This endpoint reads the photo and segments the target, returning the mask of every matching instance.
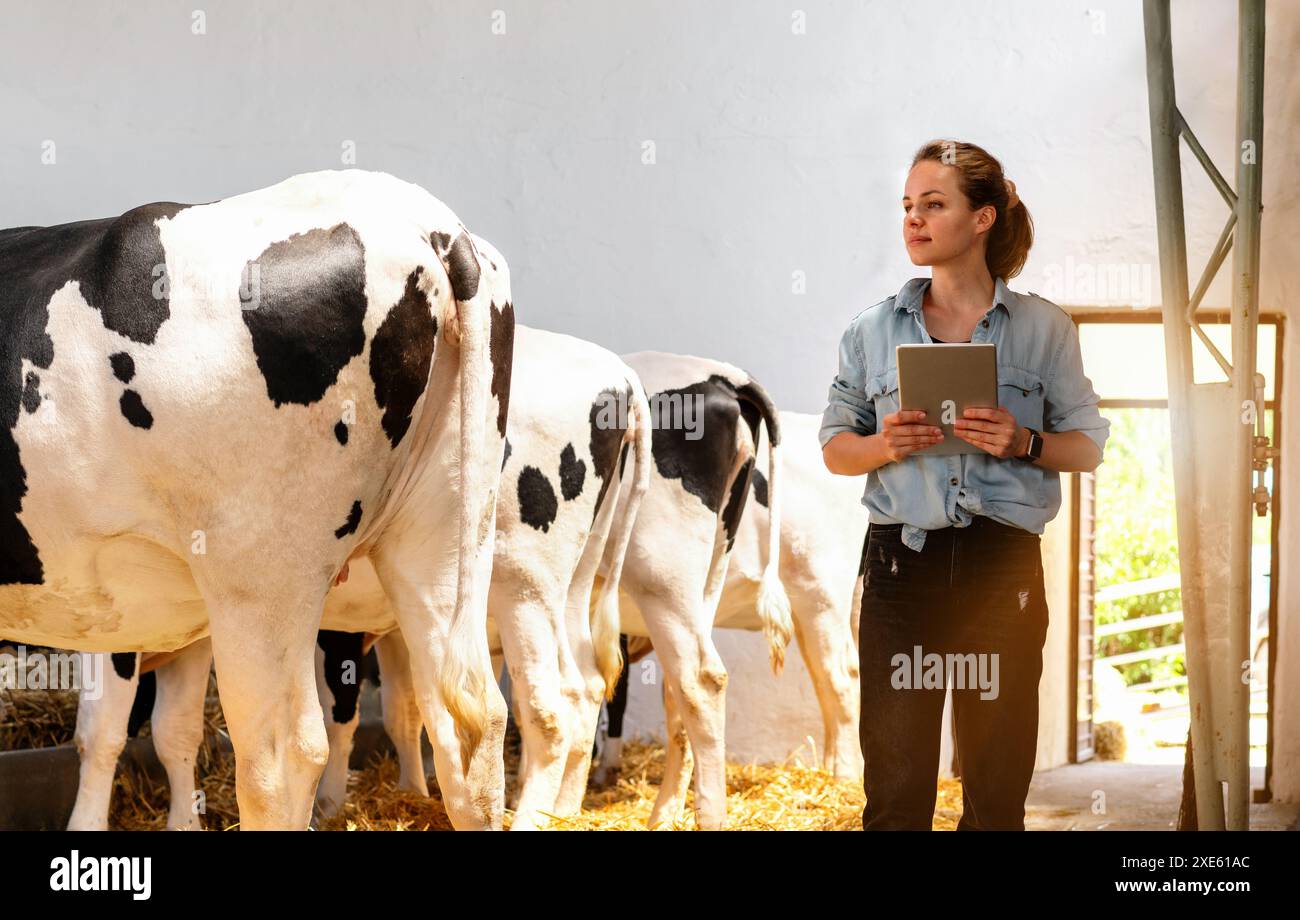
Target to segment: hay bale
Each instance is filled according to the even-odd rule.
[[[1093,729],[1094,753],[1099,760],[1125,761],[1127,753],[1127,741],[1125,727],[1122,722],[1115,720],[1094,723]]]

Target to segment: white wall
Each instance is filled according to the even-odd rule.
[[[782,675],[776,677],[769,667],[767,641],[758,633],[720,628],[714,632],[715,644],[728,671],[726,737],[728,759],[743,762],[781,762],[788,756],[800,757],[807,766],[818,765],[824,752],[823,730],[816,696],[804,661],[794,645],[789,649]],[[662,697],[662,671],[655,652],[631,665],[623,738],[665,740],[665,724]]]
[[[510,259],[520,321],[584,336],[620,351],[654,348],[701,353],[740,363],[763,381],[784,408],[820,412],[842,328],[855,312],[897,290],[914,273],[899,242],[901,184],[912,151],[935,135],[975,140],[1000,157],[1036,221],[1038,241],[1018,287],[1073,305],[1159,299],[1140,2],[766,1],[628,3],[393,0],[385,3],[138,0],[119,4],[5,1],[0,36],[0,226],[56,222],[113,214],[150,200],[207,201],[274,182],[296,172],[340,166],[341,146],[355,141],[357,166],[389,171],[429,187]],[[1300,44],[1300,3],[1270,3],[1262,301],[1287,310],[1300,292],[1300,199],[1292,156],[1300,129],[1300,77],[1288,62]],[[1179,0],[1174,13],[1179,105],[1216,161],[1232,175],[1236,4],[1214,0]],[[1294,603],[1300,482],[1292,472],[1283,533],[1281,653],[1293,667],[1277,676],[1277,792],[1300,800],[1300,630]],[[1186,164],[1188,233],[1195,273],[1223,223],[1222,203],[1194,164]],[[1299,405],[1300,346],[1295,330],[1287,337],[1287,403]],[[1131,268],[1139,286],[1088,287],[1086,274]],[[1300,425],[1289,425],[1284,450],[1300,458]],[[206,12],[206,35],[191,32],[194,7]],[[1219,282],[1206,302],[1226,305],[1228,288]],[[504,9],[506,34],[493,34],[493,9]],[[40,161],[46,140],[55,141],[56,164]],[[792,293],[793,273],[805,273],[806,294]],[[642,163],[645,141],[655,143],[656,164]],[[801,10],[807,34],[792,34]]]
[[[6,5],[0,42],[0,100],[6,123],[0,142],[0,224],[49,223],[112,214],[149,200],[206,201],[271,183],[295,172],[339,166],[342,142],[355,141],[358,166],[389,171],[429,187],[510,259],[520,320],[592,338],[621,352],[645,347],[696,351],[735,361],[762,379],[786,409],[821,411],[840,332],[855,312],[897,290],[914,271],[900,245],[899,198],[909,156],[924,141],[943,134],[979,141],[1000,156],[1039,225],[1039,241],[1020,287],[1047,294],[1051,270],[1075,261],[1151,264],[1155,248],[1140,3],[1107,3],[1101,35],[1083,3],[997,2],[586,2],[218,2],[155,0],[110,4],[57,2]],[[1183,98],[1190,118],[1233,98],[1217,81],[1233,65],[1222,38],[1235,4],[1178,3],[1180,54],[1187,61]],[[1197,240],[1209,247],[1221,223],[1192,221]],[[1224,134],[1203,134],[1212,153],[1231,143],[1230,120]],[[191,9],[206,10],[206,35],[191,35]],[[792,8],[806,11],[806,35],[792,35]],[[493,8],[505,10],[506,34],[491,34]],[[40,162],[44,140],[56,142],[57,165]],[[794,271],[806,272],[807,294],[791,294]],[[657,164],[640,161],[645,140],[656,143]],[[799,335],[773,335],[797,317]]]

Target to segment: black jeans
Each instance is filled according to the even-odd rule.
[[[865,546],[864,583],[859,634],[861,695],[860,737],[865,763],[863,829],[931,829],[935,805],[945,686],[952,686],[955,739],[963,788],[963,811],[958,830],[1024,829],[1024,802],[1032,776],[1037,744],[1038,690],[1048,618],[1039,535],[977,515],[969,527],[929,530],[922,551],[914,551],[901,542],[902,525],[870,526]]]

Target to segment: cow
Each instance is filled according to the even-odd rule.
[[[348,170],[302,174],[261,190],[195,206],[160,201],[102,220],[0,231],[0,636],[89,652],[171,652],[210,636],[236,763],[241,828],[306,828],[328,750],[315,689],[312,654],[327,591],[350,559],[371,561],[408,642],[416,698],[433,743],[438,778],[451,823],[458,828],[499,828],[502,822],[504,701],[493,680],[485,635],[496,501],[509,401],[514,319],[507,261],[428,191],[382,173]]]
[[[869,515],[861,502],[862,478],[834,476],[825,469],[816,437],[821,416],[784,411],[780,412],[785,503],[780,522],[781,536],[780,578],[790,600],[794,630],[818,700],[824,727],[821,766],[844,781],[861,781],[863,767],[858,736],[859,702],[857,636],[857,612],[860,604],[861,568]],[[757,470],[752,477],[752,500],[745,504],[714,626],[761,630],[762,624],[755,615],[755,599],[765,566],[765,540],[770,532],[768,482]],[[618,772],[622,746],[622,707],[626,706],[626,674],[609,706],[609,729],[592,782],[607,786]],[[633,645],[629,661],[647,653],[649,647]]]
[[[611,352],[579,339],[518,325],[515,330],[511,405],[498,501],[487,636],[490,650],[508,664],[523,743],[519,798],[511,829],[545,827],[563,783],[585,786],[599,705],[613,690],[621,666],[618,638],[618,575],[640,502],[650,481],[650,411],[637,375]],[[420,748],[421,721],[406,643],[375,567],[358,558],[326,599],[316,654],[316,684],[329,742],[329,757],[315,795],[319,813],[332,816],[345,801],[349,757],[358,720],[359,668],[368,643],[374,639],[383,682],[381,694],[385,727],[398,753],[401,789],[428,795]],[[131,702],[118,700],[115,712],[102,714],[100,722],[123,734]],[[598,596],[592,597],[598,566],[607,555],[611,561]],[[107,790],[93,798],[107,821]]]
[[[767,428],[769,539],[765,540],[756,590],[750,595],[753,611],[769,643],[773,668],[779,672],[792,630],[790,603],[780,581],[780,431],[778,415],[766,391],[739,367],[710,359],[657,352],[639,352],[623,358],[639,375],[649,397],[653,422],[651,482],[634,527],[620,582],[621,633],[651,638],[663,668],[668,740],[664,777],[649,820],[650,827],[670,826],[681,816],[691,772],[691,749],[695,752],[695,806],[697,827],[721,828],[725,821],[725,690],[727,675],[711,635],[755,465],[760,426]],[[571,814],[580,806],[583,790],[569,790],[556,803],[560,814]]]

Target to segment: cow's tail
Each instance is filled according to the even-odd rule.
[[[753,380],[736,389],[740,399],[749,403],[758,411],[767,429],[769,462],[767,495],[769,514],[769,527],[767,560],[761,576],[757,599],[757,613],[769,645],[772,670],[780,675],[784,664],[785,652],[793,633],[793,625],[790,601],[780,578],[781,518],[781,489],[780,434],[778,413],[767,392]]]
[[[619,587],[624,560],[629,546],[638,510],[650,483],[651,445],[651,420],[649,404],[638,376],[628,368],[629,422],[626,434],[633,456],[633,476],[631,488],[623,501],[618,502],[617,515],[611,528],[609,552],[610,565],[591,621],[593,645],[598,668],[604,680],[606,700],[613,698],[623,664],[619,638],[620,632]]]
[[[449,631],[446,662],[439,676],[443,700],[456,726],[465,770],[483,737],[489,717],[488,694],[491,683],[491,667],[486,646],[487,596],[494,538],[497,483],[490,474],[499,468],[502,440],[488,428],[490,396],[494,388],[503,410],[509,394],[493,371],[493,358],[510,363],[513,346],[513,311],[506,292],[501,311],[489,293],[458,290],[458,279],[471,272],[477,282],[480,265],[467,235],[463,234],[447,253],[460,333],[460,418],[459,509],[460,541],[456,605]],[[505,355],[493,355],[494,350],[506,351]]]

